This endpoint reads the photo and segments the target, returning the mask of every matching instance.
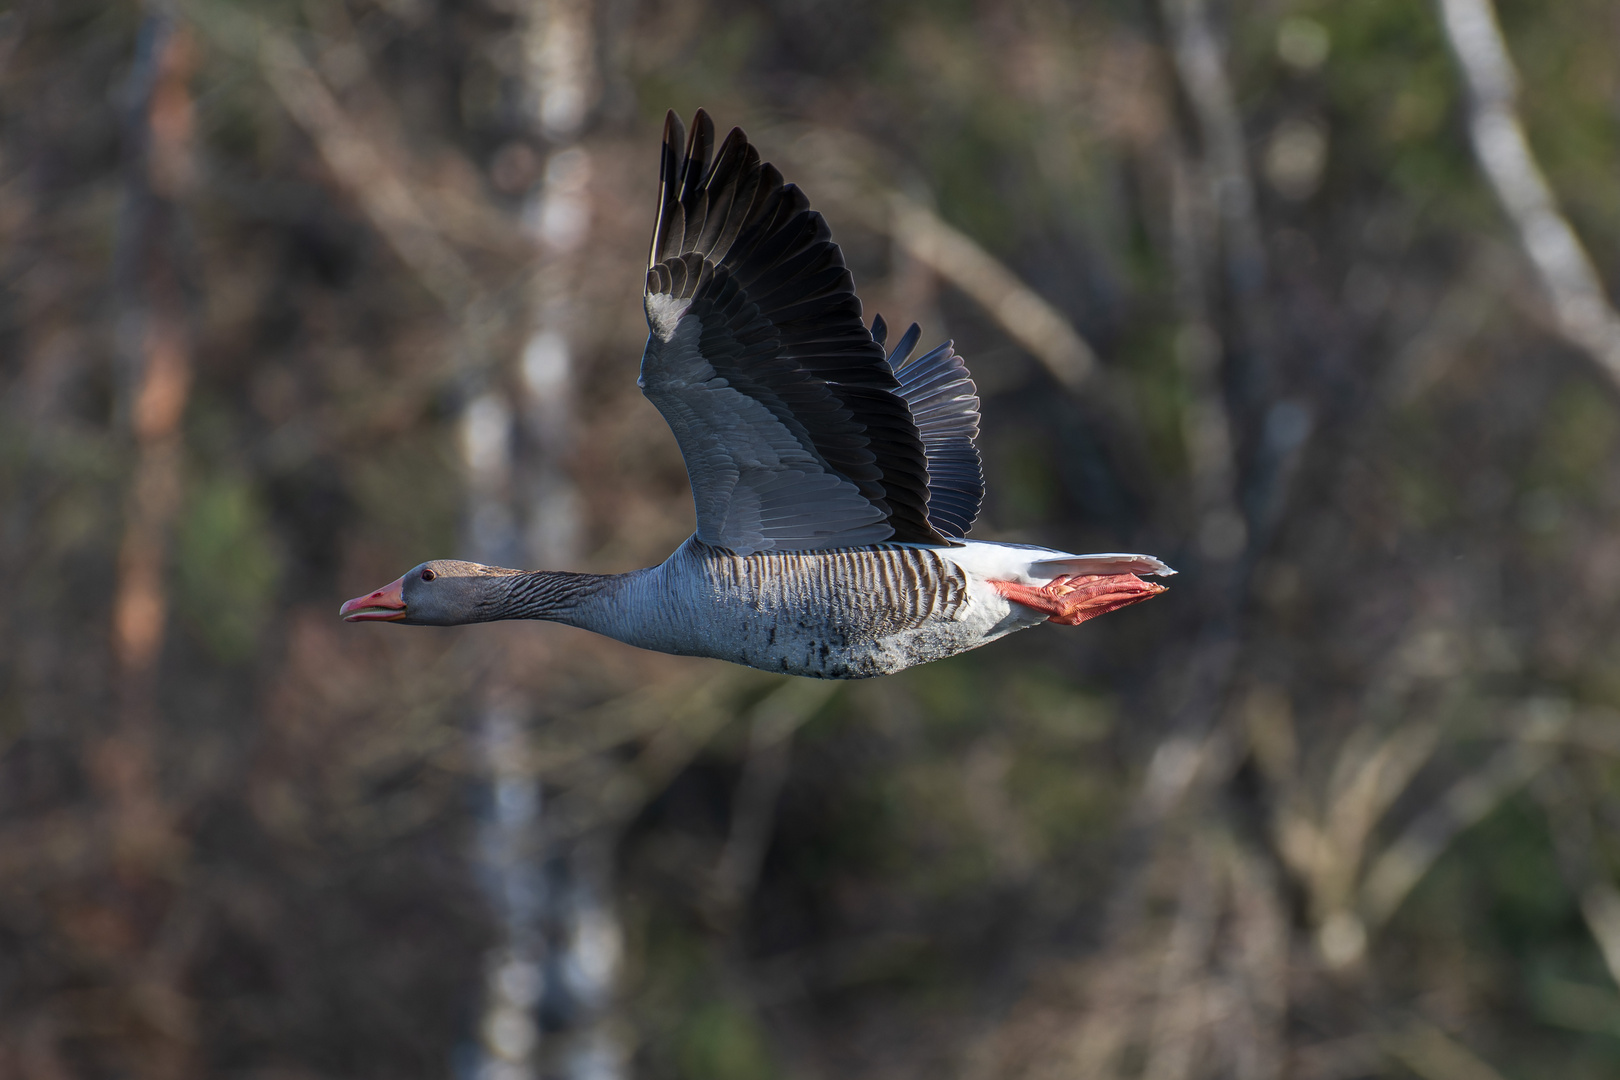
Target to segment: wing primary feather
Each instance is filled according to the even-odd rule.
[[[717,234],[709,255],[716,262],[724,263],[729,257],[730,251],[738,236],[761,199],[762,188],[767,178],[760,166],[760,157],[740,129],[733,128],[726,143],[734,149],[727,175],[717,175],[716,180],[735,190],[730,202],[725,221]]]
[[[890,368],[898,372],[907,362],[921,336],[921,329],[919,325],[913,322],[895,346],[894,350],[888,355],[888,361]]]
[[[738,147],[736,140],[729,134],[703,182],[705,213],[703,226],[699,231],[693,249],[708,258],[713,254],[729,220],[739,192],[738,184],[725,182],[725,178],[735,170]]]
[[[927,456],[929,500],[927,510],[929,523],[945,537],[965,537],[977,515],[983,499],[982,463],[975,441],[978,432],[979,406],[976,389],[961,358],[954,353],[952,343],[948,342],[896,370],[899,394],[905,398],[923,442]],[[914,323],[891,355],[891,366],[910,354],[920,331]]]
[[[663,261],[676,214],[679,208],[678,190],[681,161],[678,150],[686,141],[685,129],[678,115],[672,109],[666,115],[660,164],[660,195],[659,208],[649,258],[649,266]]]
[[[679,197],[683,228],[677,251],[683,254],[693,251],[705,217],[706,204],[701,206],[697,196],[703,181],[707,178],[710,156],[713,148],[714,128],[712,121],[704,110],[700,109],[695,114],[682,165]]]

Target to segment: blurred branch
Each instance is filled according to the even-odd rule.
[[[1154,851],[1139,923],[1128,936],[1115,935],[1100,957],[1086,964],[1084,1004],[1073,1034],[1058,1040],[1039,1068],[1022,1074],[1032,1077],[1140,1077],[1167,1080],[1229,1075],[1271,1080],[1282,1076],[1289,986],[1289,930],[1286,906],[1266,859],[1243,838],[1218,826],[1181,830]]]
[[[1450,283],[1441,299],[1429,309],[1420,328],[1401,346],[1387,372],[1384,390],[1389,400],[1402,407],[1410,406],[1441,378],[1454,357],[1460,355],[1485,328],[1492,314],[1499,310],[1502,296],[1510,292],[1518,264],[1503,245],[1482,245],[1478,254],[1472,259],[1466,272]]]
[[[756,679],[752,673],[739,669],[735,676],[729,671],[700,682],[664,709],[650,737],[630,761],[607,760],[605,756],[575,763],[570,769],[571,786],[552,801],[552,838],[562,838],[620,826],[632,817],[679,773],[737,713],[726,699]]]
[[[1064,316],[972,238],[944,221],[930,208],[896,191],[888,194],[888,217],[869,212],[869,226],[891,237],[904,251],[974,300],[1017,342],[1034,356],[1062,386],[1074,393],[1086,384],[1098,371],[1094,352]]]
[[[1226,838],[1219,848],[1230,890],[1231,945],[1227,953],[1232,976],[1223,989],[1229,1004],[1216,1012],[1230,1017],[1227,1028],[1237,1027],[1243,1036],[1233,1041],[1241,1048],[1234,1053],[1239,1065],[1232,1073],[1257,1080],[1281,1080],[1285,1071],[1290,992],[1289,973],[1291,922],[1286,899],[1273,861],[1247,838],[1235,835]]]
[[[1238,467],[1233,426],[1222,387],[1221,366],[1225,350],[1212,318],[1207,265],[1215,232],[1207,187],[1198,183],[1198,171],[1175,138],[1161,139],[1160,151],[1168,181],[1168,233],[1175,302],[1180,325],[1174,341],[1175,358],[1187,385],[1187,402],[1181,411],[1181,427],[1201,555],[1211,564],[1232,564],[1249,536],[1237,502]],[[1228,575],[1209,575],[1206,587],[1225,593]]]
[[[1469,132],[1478,158],[1553,306],[1558,329],[1570,342],[1588,354],[1611,380],[1620,385],[1620,317],[1608,300],[1597,271],[1561,210],[1532,152],[1516,107],[1517,75],[1490,0],[1437,0],[1445,33],[1463,71],[1469,93]]]
[[[1535,792],[1547,813],[1561,872],[1571,891],[1577,895],[1584,919],[1613,981],[1620,986],[1620,893],[1600,864],[1598,854],[1600,847],[1589,798],[1583,798],[1581,779],[1573,768],[1567,766],[1550,770],[1536,786]]]
[[[1364,1031],[1352,1035],[1292,1046],[1289,1056],[1291,1067],[1287,1075],[1292,1080],[1346,1080],[1377,1075],[1384,1060],[1377,1037]]]
[[[1177,146],[1171,149],[1171,212],[1183,324],[1178,342],[1179,359],[1196,393],[1185,422],[1191,471],[1199,497],[1198,547],[1210,562],[1232,564],[1231,573],[1209,575],[1215,607],[1211,633],[1220,633],[1224,613],[1239,604],[1254,562],[1282,518],[1288,491],[1313,423],[1311,410],[1300,401],[1273,399],[1273,318],[1267,293],[1268,265],[1246,138],[1222,43],[1206,0],[1159,0],[1172,65],[1197,129],[1192,165]],[[1225,291],[1215,288],[1202,266],[1219,258]]]
[[[1246,142],[1233,88],[1226,72],[1222,46],[1216,35],[1205,0],[1159,0],[1169,32],[1172,61],[1197,121],[1205,156],[1206,179],[1222,229],[1227,276],[1246,340],[1242,343],[1252,351],[1258,346],[1264,318],[1260,308],[1266,275],[1266,261],[1260,234],[1254,185],[1247,157]]]
[[[1273,507],[1275,500],[1267,492],[1247,492],[1240,449],[1245,426],[1253,419],[1234,408],[1258,397],[1265,269],[1255,197],[1242,127],[1221,44],[1205,0],[1159,0],[1171,61],[1197,127],[1196,152],[1187,152],[1173,136],[1169,141],[1171,241],[1180,329],[1177,338],[1178,360],[1194,393],[1183,422],[1197,505],[1197,547],[1212,572],[1204,575],[1204,617],[1175,727],[1197,733],[1213,723],[1235,664],[1239,606],[1249,567],[1241,557],[1257,543],[1257,514],[1244,515],[1244,495],[1255,494],[1254,508]],[[1256,458],[1254,473],[1275,481],[1286,472]],[[1234,310],[1236,334],[1229,333],[1218,314],[1229,306]],[[1224,302],[1218,274],[1214,266],[1224,266]]]
[[[294,120],[311,136],[328,167],[403,261],[451,315],[460,315],[471,299],[481,291],[465,261],[441,236],[403,178],[347,115],[319,74],[296,45],[277,31],[264,26],[257,58],[267,81]]]
[[[1388,920],[1456,836],[1477,823],[1518,790],[1552,759],[1554,751],[1544,736],[1517,741],[1500,749],[1479,769],[1452,786],[1435,807],[1418,817],[1372,864],[1361,890],[1360,909],[1367,923],[1376,928]],[[1562,727],[1564,716],[1550,714],[1532,720],[1531,728]]]
[[[1348,911],[1374,828],[1438,747],[1438,725],[1404,726],[1361,754],[1354,738],[1341,750],[1320,807],[1312,812],[1291,775],[1279,778],[1282,789],[1273,818],[1275,844],[1282,861],[1305,887],[1323,956],[1332,964],[1339,967],[1359,958],[1366,949],[1365,927]]]
[[[1603,957],[1611,979],[1620,985],[1620,890],[1608,881],[1594,881],[1580,894],[1580,904],[1583,915]]]
[[[816,194],[839,213],[892,240],[902,250],[975,301],[1008,336],[1032,354],[1062,386],[1073,392],[1088,384],[1100,370],[1094,352],[1065,316],[972,238],[947,222],[924,203],[877,181],[876,150],[851,133],[817,128],[796,139],[783,138],[795,165],[814,178]]]
[[[1400,1033],[1384,1037],[1381,1041],[1385,1051],[1425,1080],[1504,1080],[1501,1074],[1467,1048],[1433,1025],[1421,1020],[1411,1020]]]
[[[1324,809],[1327,855],[1335,865],[1317,868],[1333,881],[1317,880],[1325,894],[1317,898],[1332,909],[1347,900],[1374,828],[1431,758],[1439,743],[1439,725],[1431,723],[1417,723],[1400,726],[1359,761],[1349,752],[1341,754],[1340,762],[1345,778],[1341,783],[1337,774],[1330,780],[1328,805]]]
[[[435,162],[446,164],[425,182],[417,180],[398,162],[407,156],[401,131],[409,123],[372,69],[357,29],[340,4],[325,0],[307,0],[303,6],[316,31],[311,35],[320,59],[312,62],[290,33],[236,7],[199,0],[174,0],[212,49],[262,70],[266,68],[266,49],[293,51],[269,62],[291,61],[288,74],[314,73],[317,83],[310,87],[313,100],[300,110],[287,109],[296,122],[314,137],[313,122],[339,141],[363,140],[344,157],[361,166],[344,173],[327,161],[335,176],[371,217],[372,209],[363,205],[370,193],[353,185],[374,167],[390,173],[394,182],[403,187],[419,211],[402,219],[406,228],[431,230],[461,246],[521,259],[532,257],[535,245],[526,229],[514,229],[511,217],[476,190],[469,192],[466,180],[479,174],[452,145],[435,146]],[[366,102],[365,116],[359,117],[339,103],[332,87],[335,82]],[[288,108],[279,83],[268,80],[278,99]],[[384,208],[401,205],[391,193],[383,195]]]
[[[554,724],[539,732],[531,748],[536,774],[555,783],[584,762],[629,741],[650,736],[666,721],[678,700],[690,697],[693,691],[685,682],[672,686],[667,680],[640,687],[591,707],[568,713],[566,726]]]
[[[1195,1068],[1209,1017],[1209,994],[1204,978],[1223,908],[1221,892],[1214,880],[1207,852],[1194,847],[1192,857],[1182,871],[1176,914],[1159,967],[1156,1007],[1151,1022],[1148,1057],[1142,1074],[1145,1080],[1185,1080],[1199,1071]]]
[[[1529,741],[1545,741],[1590,752],[1620,756],[1620,719],[1610,709],[1588,709],[1575,713],[1567,726],[1554,729],[1540,728],[1520,733],[1516,736]]]
[[[1238,661],[1242,593],[1249,566],[1241,557],[1255,536],[1242,511],[1237,447],[1239,426],[1224,388],[1228,380],[1251,387],[1242,352],[1223,342],[1214,313],[1221,309],[1210,264],[1223,250],[1232,298],[1237,302],[1240,334],[1251,347],[1258,334],[1264,267],[1240,123],[1220,48],[1202,0],[1159,0],[1169,48],[1185,96],[1193,102],[1206,161],[1194,162],[1175,136],[1163,140],[1160,149],[1169,175],[1169,241],[1178,327],[1176,351],[1191,394],[1182,421],[1195,504],[1198,546],[1207,572],[1200,575],[1201,617],[1169,708],[1168,730],[1149,760],[1122,845],[1125,865],[1108,910],[1109,938],[1123,938],[1137,919],[1148,853],[1164,823],[1228,772],[1237,743],[1218,723]]]
[[[758,877],[769,843],[776,805],[790,765],[792,737],[797,730],[821,708],[840,687],[834,682],[794,679],[783,683],[752,709],[745,765],[734,796],[729,835],[714,875],[711,906],[719,924],[746,900]]]

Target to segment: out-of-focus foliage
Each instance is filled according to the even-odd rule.
[[[173,202],[191,372],[162,580],[167,607],[152,726],[123,723],[112,609],[142,456],[128,397],[145,277],[138,57],[157,4],[19,0],[0,6],[0,794],[0,1077],[443,1076],[469,1059],[492,924],[472,868],[480,795],[469,703],[497,667],[523,692],[552,844],[598,841],[611,851],[626,953],[611,1024],[639,1076],[704,1080],[786,1077],[1609,1077],[1620,1073],[1620,543],[1620,414],[1613,384],[1552,332],[1546,304],[1468,149],[1464,93],[1433,5],[1405,0],[1213,5],[1253,206],[1245,227],[1174,42],[1183,0],[1080,4],[1046,0],[600,0],[591,6],[600,86],[581,144],[591,152],[589,245],[546,265],[521,210],[552,151],[524,97],[522,27],[542,0],[187,0],[171,10],[192,37],[190,177]],[[558,627],[503,625],[444,631],[339,625],[335,605],[463,542],[462,414],[473,372],[515,386],[540,264],[577,302],[571,473],[583,517],[582,569],[621,570],[658,561],[692,529],[692,508],[673,439],[634,386],[644,327],[639,296],[663,110],[702,107],[749,134],[826,211],[871,312],[957,342],[982,390],[988,501],[974,535],[1085,550],[1153,550],[1183,571],[1163,598],[1075,630],[1050,628],[806,704],[774,773],[759,739],[780,685],[725,665],[644,654]],[[1620,76],[1609,0],[1501,0],[1532,146],[1602,276],[1620,281]],[[1000,260],[1085,335],[1102,372],[1076,395],[1015,344],[1001,321],[877,229],[886,190],[904,193]],[[333,115],[373,164],[366,185],[332,163]],[[291,55],[338,111],[299,111]],[[719,873],[754,828],[765,839],[756,868]],[[546,1042],[547,1076],[564,1070],[566,1037]]]

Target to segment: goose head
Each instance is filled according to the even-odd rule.
[[[501,618],[509,597],[509,581],[518,571],[453,560],[433,560],[419,565],[382,588],[347,601],[340,607],[340,617],[349,622],[383,621],[417,625],[459,625]]]

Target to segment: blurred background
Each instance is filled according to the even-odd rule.
[[[0,3],[0,875],[0,1078],[832,1079],[1592,1078],[1620,1076],[1620,543],[1620,324],[1601,281],[1620,281],[1620,7],[1611,0],[1095,0],[8,0]],[[988,498],[975,537],[1159,554],[1182,571],[1166,596],[1075,630],[1044,628],[889,679],[826,685],[647,653],[554,625],[508,624],[448,630],[341,625],[336,606],[431,556],[612,572],[659,562],[694,526],[676,443],[634,384],[645,329],[639,301],[665,109],[738,125],[827,215],[871,313],[964,353],[982,394]]]

